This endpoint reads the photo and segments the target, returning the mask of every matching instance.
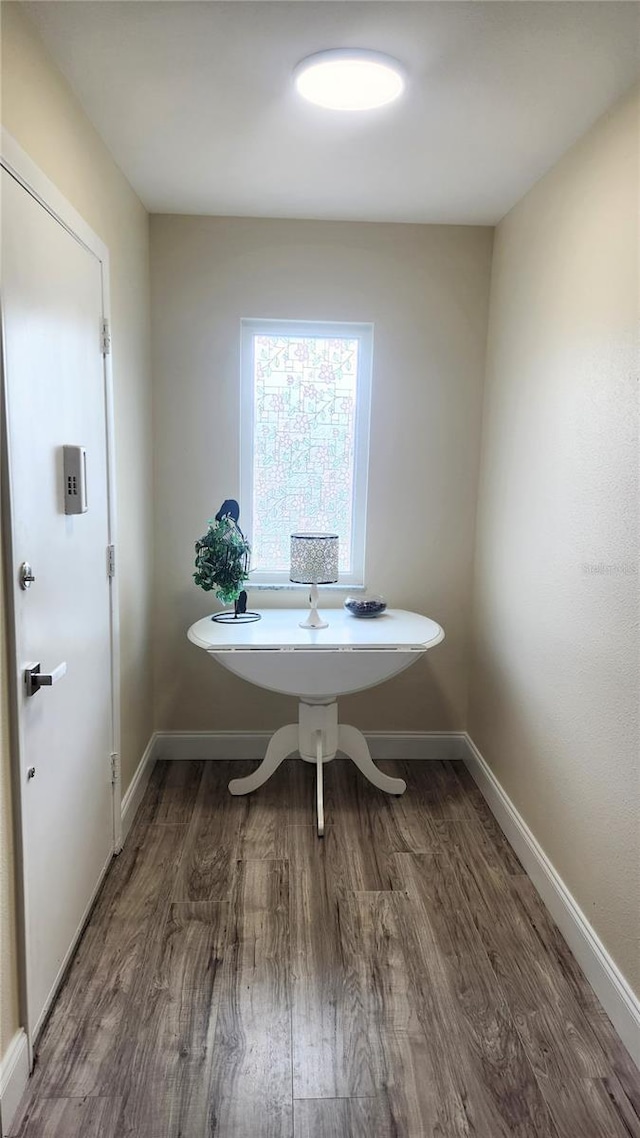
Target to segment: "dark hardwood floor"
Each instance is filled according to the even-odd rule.
[[[326,837],[318,840],[313,824],[314,768],[290,759],[266,786],[246,798],[230,796],[228,778],[249,772],[252,763],[158,763],[123,853],[114,861],[40,1044],[35,1072],[10,1134],[26,1138],[495,1138],[640,1138],[640,1076],[463,765],[449,763],[385,763],[384,770],[405,777],[409,788],[403,798],[391,798],[369,785],[349,762],[337,760],[326,768]]]

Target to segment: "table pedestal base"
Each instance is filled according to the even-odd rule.
[[[299,701],[299,723],[285,726],[276,731],[269,742],[265,756],[259,767],[248,777],[230,780],[229,790],[234,796],[250,793],[265,783],[288,756],[298,751],[302,760],[316,764],[316,799],[318,836],[324,835],[323,765],[335,758],[338,749],[352,760],[361,772],[373,785],[389,794],[400,795],[407,789],[404,779],[390,777],[378,769],[372,760],[365,737],[359,730],[351,726],[338,724],[336,698],[325,702]]]

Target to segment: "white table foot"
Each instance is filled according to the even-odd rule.
[[[389,776],[380,771],[373,762],[365,737],[359,730],[351,726],[338,725],[338,748],[352,760],[361,772],[373,785],[389,794],[402,795],[406,789],[406,782],[402,779]]]
[[[324,836],[324,816],[323,793],[323,761],[322,738],[322,730],[316,731],[316,792],[317,814],[317,830],[319,838]]]
[[[242,795],[254,791],[266,782],[285,759],[292,753],[298,750],[299,729],[297,724],[292,724],[283,727],[276,731],[270,740],[263,760],[257,769],[246,777],[231,780],[228,789],[232,795]]]

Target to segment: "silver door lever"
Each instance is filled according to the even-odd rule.
[[[67,667],[66,662],[62,662],[54,669],[49,673],[42,673],[40,663],[26,667],[24,675],[27,696],[33,696],[39,691],[41,687],[52,686],[60,680],[66,673]]]

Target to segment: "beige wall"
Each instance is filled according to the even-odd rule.
[[[71,90],[47,57],[34,29],[15,3],[2,4],[2,123],[110,248],[112,332],[118,490],[118,534],[121,641],[122,752],[123,790],[127,785],[153,730],[150,662],[152,513],[151,393],[149,343],[148,216],[81,109]],[[0,1054],[17,1026],[15,1019],[15,969],[8,944],[2,941]],[[0,914],[4,917],[11,903],[8,891],[12,865],[11,833],[8,812],[3,804],[0,828],[2,835],[2,864],[8,868],[1,878]],[[2,735],[2,787],[8,787],[6,735]],[[5,930],[14,923],[2,921]]]
[[[640,992],[640,840],[638,580],[638,172],[639,104],[637,94],[602,120],[511,212],[497,228],[493,269],[474,603],[474,646],[470,688],[469,732],[630,983]]]
[[[224,498],[238,495],[240,321],[242,316],[375,322],[367,549],[367,582],[393,605],[423,611],[444,625],[448,639],[404,674],[381,688],[343,700],[342,715],[364,729],[435,730],[464,727],[467,701],[466,668],[475,500],[492,229],[156,216],[151,218],[154,401],[156,461],[156,726],[161,729],[268,729],[296,716],[295,703],[238,681],[185,640],[187,626],[216,607],[192,582],[193,544]],[[250,591],[251,606],[303,604],[299,593]]]

